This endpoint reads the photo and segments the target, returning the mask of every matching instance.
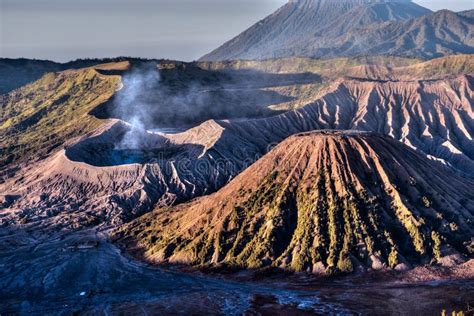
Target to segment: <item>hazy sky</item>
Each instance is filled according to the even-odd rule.
[[[0,0],[0,57],[24,57],[62,61],[85,57],[104,57],[127,56],[189,60],[196,59],[228,40],[284,4],[288,0]],[[416,2],[433,10],[445,8],[455,11],[474,9],[474,0],[417,0]]]

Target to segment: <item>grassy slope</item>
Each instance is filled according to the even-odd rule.
[[[99,74],[95,69],[87,68],[79,70],[71,70],[58,73],[48,73],[37,81],[0,97],[0,168],[7,164],[18,160],[24,157],[46,153],[59,146],[71,138],[91,131],[100,125],[100,121],[90,116],[88,112],[111,97],[115,91],[120,78],[119,76],[107,76]]]
[[[238,60],[234,61],[212,62],[199,62],[198,65],[205,69],[219,70],[226,69],[253,69],[273,73],[287,73],[310,72],[321,74],[328,74],[332,77],[344,74],[347,68],[365,65],[379,65],[391,67],[398,67],[414,65],[422,61],[421,60],[408,58],[396,57],[381,57],[336,58],[332,59],[315,59],[303,57],[297,57],[277,59],[272,59],[260,61]]]
[[[396,77],[409,77],[407,76],[420,77],[427,79],[450,75],[457,75],[470,73],[474,73],[474,55],[455,55],[431,60],[425,62],[417,59],[398,57],[385,57],[381,56],[375,57],[344,58],[326,59],[313,59],[300,57],[294,58],[275,59],[260,61],[242,61],[244,60],[221,62],[199,62],[198,66],[204,69],[215,70],[235,70],[252,69],[272,73],[298,73],[307,72],[316,73],[323,76],[326,80],[333,80],[339,77],[347,76],[362,77],[366,77],[370,79],[386,79]]]
[[[328,59],[315,59],[303,57],[296,57],[258,61],[240,60],[216,62],[198,62],[197,65],[204,69],[216,71],[226,71],[251,69],[268,73],[286,74],[293,73],[314,73],[322,76],[322,81],[317,83],[276,87],[267,89],[283,95],[295,98],[295,100],[272,106],[272,110],[283,110],[296,109],[308,104],[316,100],[328,85],[337,78],[346,75],[352,70],[357,69],[366,65],[376,65],[384,67],[401,67],[415,65],[422,61],[416,59],[397,57],[377,57],[342,58]]]
[[[198,62],[199,67],[210,70],[221,71],[252,69],[270,73],[276,73],[280,74],[309,72],[321,75],[322,81],[317,83],[276,87],[267,89],[286,96],[295,97],[293,101],[283,103],[270,107],[275,110],[297,109],[317,100],[329,85],[340,77],[350,77],[365,78],[373,80],[406,80],[434,79],[442,77],[474,73],[474,55],[458,55],[435,59],[425,62],[417,59],[398,57],[387,57],[381,56],[352,58],[314,59],[301,57],[278,59],[273,59],[261,61],[248,61],[242,60],[218,62]]]
[[[119,63],[130,58],[118,57],[116,58],[94,59],[79,59],[65,63],[59,63],[51,61],[21,58],[14,59],[10,58],[0,58],[0,94],[5,94],[38,80],[44,75],[48,73],[74,69],[78,69],[100,65],[107,63]],[[133,59],[136,60],[143,60],[141,59]]]
[[[414,65],[410,66],[405,69],[395,69],[400,73],[423,76],[430,78],[435,78],[444,75],[449,75],[470,74],[474,73],[474,55],[455,55],[436,59]]]

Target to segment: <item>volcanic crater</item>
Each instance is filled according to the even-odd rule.
[[[97,167],[108,167],[133,164],[153,164],[162,163],[176,156],[181,155],[190,157],[192,152],[202,152],[204,146],[197,144],[179,144],[173,143],[161,133],[156,132],[152,132],[134,127],[128,124],[120,122],[105,132],[97,136],[91,137],[66,148],[65,153],[66,157],[72,161],[85,163]]]

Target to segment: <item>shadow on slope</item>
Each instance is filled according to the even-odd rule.
[[[281,113],[281,111],[273,110],[272,106],[291,101],[296,99],[270,90],[271,88],[298,84],[321,82],[321,76],[309,73],[287,74],[272,74],[251,70],[229,70],[225,71],[205,70],[191,64],[175,62],[167,64],[163,63],[147,65],[136,63],[131,70],[123,74],[123,88],[119,91],[108,101],[89,113],[100,119],[117,118],[133,124],[133,120],[138,121],[147,129],[160,127],[196,125],[210,119],[220,119],[265,117]]]
[[[66,148],[66,157],[72,161],[85,163],[95,167],[109,167],[134,164],[163,164],[167,161],[179,155],[188,157],[197,152],[202,152],[203,146],[195,144],[173,144],[166,138],[156,133],[145,131],[121,124],[117,124],[109,130],[104,133],[94,137],[89,138],[77,143],[70,147]]]

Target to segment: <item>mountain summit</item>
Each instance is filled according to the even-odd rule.
[[[456,176],[420,154],[395,140],[372,133],[348,131],[324,131],[300,134],[287,139],[216,193],[173,208],[160,209],[136,220],[119,231],[116,236],[129,246],[138,248],[149,259],[156,262],[183,263],[194,265],[223,264],[245,268],[278,267],[288,270],[322,272],[339,271],[348,272],[360,267],[379,269],[386,265],[398,269],[434,260],[444,264],[472,256],[472,229],[474,195],[471,191],[472,181]]]
[[[399,55],[415,57],[430,58],[456,53],[474,53],[474,26],[469,14],[449,12],[449,19],[440,19],[439,14],[434,14],[428,9],[406,0],[385,1],[381,0],[372,1],[368,0],[300,0],[291,1],[266,18],[260,21],[236,37],[202,58],[209,61],[239,59],[265,59],[295,56],[324,57],[373,55]]]

